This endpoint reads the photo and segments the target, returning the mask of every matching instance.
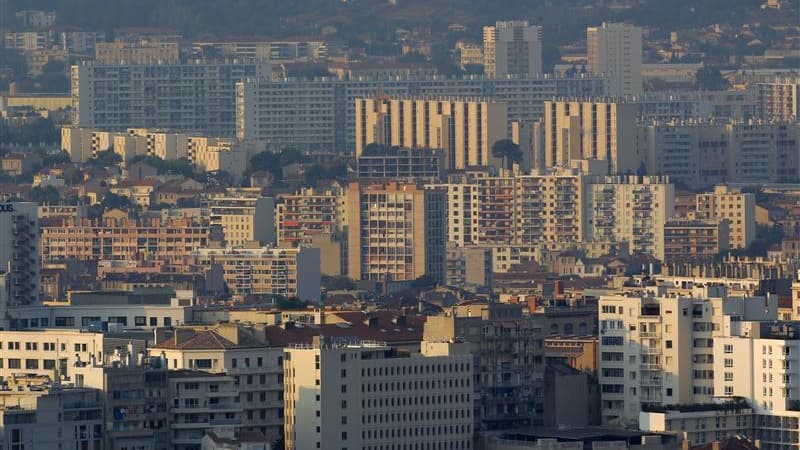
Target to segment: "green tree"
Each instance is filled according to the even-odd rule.
[[[108,168],[116,166],[120,164],[122,160],[121,156],[112,150],[105,150],[97,153],[96,157],[89,159],[87,162],[88,165],[97,167]]]
[[[722,76],[720,70],[716,68],[707,67],[703,67],[696,72],[695,77],[695,87],[698,89],[715,91],[728,89],[730,85],[727,79]]]
[[[61,197],[59,191],[55,187],[51,186],[44,187],[44,188],[37,186],[32,189],[30,194],[31,200],[35,202],[40,205],[52,205],[60,203]]]
[[[500,139],[492,145],[492,156],[496,158],[503,158],[503,167],[510,168],[515,163],[521,163],[523,156],[519,146],[509,139]]]
[[[104,197],[100,204],[103,212],[112,209],[126,209],[130,207],[130,199],[127,197],[112,193],[113,192],[108,192]]]
[[[323,276],[321,282],[321,286],[330,291],[333,290],[352,290],[356,289],[356,284],[351,278],[344,276]]]

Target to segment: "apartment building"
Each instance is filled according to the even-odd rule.
[[[438,341],[452,339],[463,339],[472,357],[473,374],[473,418],[477,433],[501,429],[516,429],[542,422],[543,409],[543,377],[544,373],[542,340],[543,334],[539,324],[531,315],[523,315],[522,305],[493,303],[466,303],[452,307],[445,314],[427,317],[423,337],[424,341]]]
[[[0,296],[0,325],[8,315],[8,309],[38,303],[40,293],[40,236],[37,205],[33,203],[23,202],[6,202],[0,204],[0,274],[3,293]]]
[[[203,438],[210,429],[224,429],[234,433],[242,426],[243,406],[238,402],[239,390],[234,377],[218,373],[210,373],[198,370],[169,370],[168,375],[169,390],[168,397],[171,402],[169,409],[170,443],[174,450],[191,450],[199,448]]]
[[[395,182],[368,184],[350,183],[346,190],[347,232],[347,275],[355,280],[372,280],[390,283],[408,283],[426,274],[436,280],[444,280],[445,244],[446,240],[445,221],[446,207],[444,192],[438,189],[423,189],[420,185]]]
[[[284,367],[285,389],[285,440],[287,449],[396,448],[403,446],[426,449],[447,448],[470,449],[472,445],[473,363],[463,344],[444,342],[422,342],[420,354],[406,354],[393,350],[383,342],[351,341],[316,338],[312,345],[297,345],[286,348]]]
[[[102,393],[94,389],[53,386],[47,387],[21,387],[17,389],[0,391],[0,446],[9,449],[59,450],[65,448],[78,448],[88,450],[103,450],[104,428],[101,397]]]
[[[483,28],[483,38],[484,74],[490,78],[503,78],[511,76],[520,77],[534,77],[539,76],[543,73],[542,58],[542,35],[543,27],[529,24],[528,21],[499,21],[493,26],[487,26]]]
[[[214,266],[219,266],[222,271],[222,277],[230,293],[238,296],[257,295],[270,295],[284,298],[316,303],[320,301],[320,284],[321,280],[320,263],[320,249],[310,247],[288,248],[239,248],[230,247],[223,249],[200,248],[194,253],[196,266],[210,269]]]
[[[393,178],[407,179],[411,178],[420,179],[439,179],[443,175],[445,167],[445,151],[439,150],[416,148],[418,149],[393,149],[381,151],[363,153],[357,159],[357,175],[360,180],[372,178],[378,179]]]
[[[668,175],[674,180],[695,188],[704,188],[712,184],[730,182],[738,183],[789,182],[796,180],[800,171],[800,161],[797,154],[797,147],[800,140],[800,125],[786,122],[730,122],[726,123],[687,121],[674,121],[663,123],[652,122],[638,125],[637,145],[647,161],[648,173]]]
[[[721,401],[717,403],[685,405],[674,405],[661,408],[653,408],[640,412],[639,425],[640,429],[644,431],[676,433],[682,436],[683,440],[691,446],[696,446],[719,441],[736,436],[742,436],[755,441],[755,429],[757,421],[752,408],[743,399],[734,399],[730,401]]]
[[[718,357],[715,361],[715,370],[722,374],[715,379],[715,389],[719,390],[719,395],[730,399],[743,398],[753,410],[754,439],[759,440],[766,449],[783,450],[796,447],[798,443],[797,425],[800,420],[800,394],[797,387],[797,355],[800,349],[796,322],[742,322],[733,324],[729,337],[717,339],[713,347]]]
[[[242,142],[229,138],[198,136],[187,137],[187,156],[190,161],[200,171],[211,173],[218,172],[225,172],[229,174],[236,180],[240,179],[246,170],[249,159],[260,150],[259,144],[252,142]]]
[[[587,49],[588,69],[591,74],[603,74],[609,77],[607,94],[614,96],[642,95],[643,91],[642,78],[642,28],[627,24],[619,23],[604,23],[600,26],[587,28]]]
[[[731,297],[724,286],[711,283],[704,286],[699,284],[685,291],[669,289],[666,284],[649,288],[632,288],[625,292],[603,296],[599,299],[600,345],[599,379],[601,390],[601,412],[603,423],[625,426],[637,426],[640,411],[659,406],[678,404],[707,403],[720,394],[715,388],[716,379],[721,375],[714,370],[718,359],[715,344],[717,338],[725,335],[733,322],[740,320],[768,320],[777,318],[777,298],[771,294],[766,297]]]
[[[270,346],[263,335],[237,324],[221,323],[215,326],[192,328],[184,327],[178,328],[171,332],[160,332],[149,350],[150,356],[159,356],[166,361],[170,370],[199,370],[212,373],[222,373],[233,378],[238,386],[238,403],[243,409],[241,430],[246,431],[259,431],[273,441],[282,435],[284,422],[283,415],[284,376],[283,371],[283,349]]]
[[[178,63],[180,58],[180,51],[178,42],[159,41],[151,42],[135,42],[115,41],[113,42],[100,42],[95,45],[95,59],[98,63],[107,65],[116,64],[150,64],[162,62],[167,63]]]
[[[271,197],[264,197],[260,188],[228,188],[224,192],[210,195],[204,202],[209,211],[209,225],[221,229],[224,238],[225,244],[231,247],[240,247],[257,243],[263,245],[270,245],[275,243],[275,199]]]
[[[644,162],[644,157],[640,155],[636,146],[636,119],[637,109],[635,104],[622,101],[577,99],[546,100],[544,114],[544,167],[569,166],[571,160],[601,160],[607,162],[607,172],[598,175],[626,173],[639,170],[639,166]]]
[[[159,357],[147,358],[142,350],[137,356],[118,354],[106,361],[96,360],[85,361],[71,369],[73,373],[72,379],[76,386],[98,390],[101,394],[103,433],[103,449],[112,450],[138,449],[143,450],[167,450],[172,448],[170,439],[169,416],[170,402],[167,373],[163,359]]]
[[[335,184],[329,188],[302,188],[293,194],[283,194],[278,197],[275,210],[277,229],[277,241],[279,247],[295,247],[306,246],[315,247],[320,250],[320,261],[322,275],[341,275],[346,266],[345,240],[345,199],[341,186]]]
[[[108,64],[85,62],[71,67],[71,90],[73,101],[73,126],[122,131],[129,128],[162,128],[178,131],[201,132],[216,136],[233,136],[235,129],[236,107],[235,83],[247,77],[270,77],[269,64],[235,62],[167,62],[140,64]]]
[[[492,249],[483,247],[457,247],[448,245],[446,252],[446,285],[474,291],[486,289],[491,289],[492,285],[493,270],[492,259]]]
[[[52,381],[59,380],[69,380],[73,375],[73,369],[91,361],[107,361],[121,353],[135,354],[144,349],[144,341],[137,339],[110,338],[98,332],[87,332],[76,329],[37,329],[39,330],[0,331],[0,341],[2,345],[2,357],[4,364],[0,371],[0,379],[9,380],[17,376],[30,375],[45,377]]]
[[[328,50],[327,42],[319,39],[275,40],[266,41],[231,39],[220,41],[199,41],[192,43],[193,51],[197,56],[203,56],[206,52],[211,51],[223,57],[240,59],[247,61],[298,62],[306,62],[327,60]]]
[[[188,323],[192,320],[193,291],[189,290],[176,292],[168,288],[136,288],[125,292],[104,290],[92,291],[69,291],[65,298],[58,298],[56,302],[38,306],[21,307],[8,312],[8,329],[63,328],[117,327],[121,329],[152,329]]]
[[[42,261],[73,259],[88,261],[93,260],[158,260],[173,264],[180,264],[192,255],[198,249],[208,247],[209,241],[209,226],[191,218],[176,218],[165,220],[154,218],[129,219],[126,212],[112,211],[105,214],[102,219],[68,219],[45,224],[41,228],[41,257]]]
[[[664,227],[667,219],[674,215],[674,187],[666,177],[650,176],[620,176],[616,177],[606,177],[591,186],[592,194],[592,224],[590,231],[594,242],[627,242],[631,252],[650,254],[663,261],[664,256]]]
[[[519,213],[518,222],[519,226],[517,243],[531,245],[544,242],[547,248],[554,250],[586,241],[588,237],[589,221],[587,215],[587,205],[591,198],[589,194],[589,177],[573,169],[557,169],[540,175],[528,175],[519,177],[517,189]]]
[[[173,160],[186,157],[188,156],[188,138],[185,134],[170,132],[162,130],[152,130],[141,128],[132,128],[127,130],[128,136],[145,137],[145,154],[157,157],[163,160]]]
[[[355,117],[356,157],[361,157],[368,144],[376,143],[386,148],[394,146],[415,148],[443,149],[446,169],[463,169],[469,166],[499,165],[502,161],[492,155],[491,148],[494,143],[507,137],[507,104],[486,99],[455,98],[387,97],[356,99]]]
[[[729,230],[729,223],[727,219],[719,220],[690,220],[675,218],[666,221],[664,225],[664,263],[683,261],[692,262],[711,261],[722,252],[727,251],[730,243]]]
[[[760,117],[765,120],[792,121],[800,117],[799,111],[800,111],[800,79],[789,77],[784,78],[777,78],[771,81],[756,82],[753,87],[756,94]]]
[[[730,248],[743,249],[749,246],[755,238],[756,232],[755,207],[755,194],[743,192],[739,189],[727,186],[716,186],[713,192],[700,194],[697,195],[697,217],[715,220],[728,219],[729,223]]]
[[[479,77],[457,78],[400,76],[389,79],[378,77],[360,77],[352,79],[327,78],[314,80],[285,79],[272,82],[250,79],[236,84],[237,135],[238,139],[254,139],[268,143],[271,149],[290,147],[304,148],[314,152],[335,152],[351,154],[356,145],[356,100],[370,98],[383,94],[393,97],[449,97],[490,98],[495,102],[507,104],[507,133],[510,137],[512,122],[531,123],[544,115],[544,100],[565,96],[598,96],[604,93],[604,79],[600,77],[559,78],[549,77],[490,79]]]

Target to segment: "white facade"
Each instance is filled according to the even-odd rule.
[[[600,361],[601,413],[604,424],[637,425],[642,407],[678,404],[704,403],[721,394],[714,389],[718,375],[714,369],[720,355],[714,350],[716,338],[728,335],[735,320],[767,320],[777,318],[777,300],[776,296],[733,298],[728,296],[724,286],[696,287],[691,294],[684,296],[660,287],[653,287],[649,293],[635,291],[601,297],[599,304],[600,336]]]
[[[472,449],[473,417],[472,357],[461,345],[447,344],[422,345],[423,354],[403,355],[395,354],[384,344],[357,343],[351,344],[318,343],[314,346],[291,347],[286,350],[285,365],[285,447],[290,450],[360,448],[386,449],[412,445],[416,448],[427,449],[449,448]]]

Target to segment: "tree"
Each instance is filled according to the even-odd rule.
[[[31,200],[35,202],[40,205],[48,205],[57,204],[60,202],[61,198],[59,191],[55,187],[51,186],[43,187],[37,186],[32,189],[30,194]]]
[[[87,161],[87,164],[92,166],[106,168],[117,166],[122,160],[121,156],[112,150],[105,150],[97,153],[96,157],[92,158]]]
[[[352,290],[356,289],[356,284],[351,278],[344,276],[323,276],[321,282],[321,286],[330,291],[341,290]]]
[[[494,143],[491,150],[493,158],[503,158],[503,166],[509,168],[515,163],[521,163],[523,156],[521,151],[518,145],[509,139],[501,139]]]
[[[722,76],[720,70],[716,68],[707,67],[703,67],[696,72],[695,77],[695,87],[698,89],[715,91],[728,89],[730,85],[727,79]]]
[[[130,199],[127,197],[108,192],[104,197],[101,203],[102,211],[113,209],[127,209],[130,205]]]

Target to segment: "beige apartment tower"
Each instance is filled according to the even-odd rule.
[[[445,154],[445,168],[450,169],[461,169],[471,166],[496,165],[502,163],[501,159],[492,157],[491,150],[493,143],[508,137],[508,104],[485,99],[447,98],[382,98],[361,98],[356,100],[356,157],[360,157],[368,145],[374,143],[390,147],[443,149]]]
[[[409,282],[425,275],[441,281],[444,276],[445,238],[445,207],[444,191],[436,189],[423,189],[420,185],[396,183],[362,185],[358,183],[350,183],[346,195],[348,231],[347,260],[348,276],[356,280],[372,280],[390,282]]]
[[[638,153],[636,146],[636,105],[628,103],[604,100],[570,99],[562,99],[545,102],[544,131],[544,162],[546,167],[569,166],[570,160],[602,160],[608,163],[608,174],[617,174],[636,171],[644,160]]]
[[[526,21],[498,21],[495,26],[486,26],[483,30],[484,60],[484,74],[490,78],[514,76],[519,77],[535,77],[542,74],[542,26],[531,25]]]
[[[620,23],[604,23],[600,26],[587,28],[587,56],[590,73],[609,76],[608,94],[615,96],[626,96],[639,95],[643,94],[642,77],[642,29],[633,25]]]

